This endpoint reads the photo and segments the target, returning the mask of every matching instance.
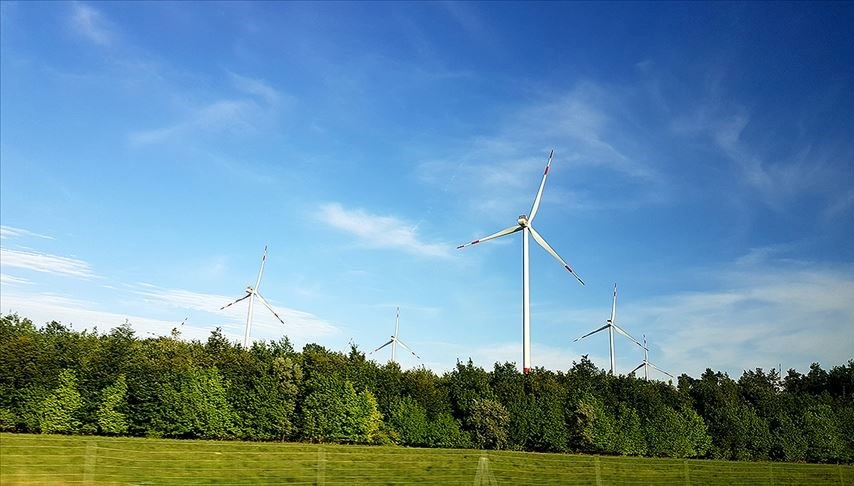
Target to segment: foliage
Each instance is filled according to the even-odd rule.
[[[410,397],[404,397],[399,399],[392,405],[388,418],[388,424],[396,434],[398,442],[405,445],[416,446],[423,446],[428,445],[428,439],[429,423],[427,417],[427,412],[425,408]]]
[[[485,449],[501,449],[507,446],[507,426],[510,420],[510,416],[506,409],[501,404],[494,400],[488,399],[476,399],[471,407],[471,412],[469,420],[475,443],[478,447]]]
[[[126,433],[128,429],[128,425],[126,419],[126,415],[121,410],[125,408],[125,404],[127,391],[127,386],[124,374],[120,375],[114,384],[104,389],[101,395],[101,403],[99,407],[97,415],[98,427],[103,434],[110,435],[118,435]]]
[[[176,375],[161,388],[160,393],[162,404],[155,419],[155,429],[168,437],[193,438],[226,438],[236,435],[235,423],[236,417],[226,398],[226,386],[216,368],[205,369],[195,368]]]
[[[45,398],[38,411],[39,419],[39,428],[44,433],[72,433],[78,430],[80,423],[76,415],[82,404],[82,400],[77,388],[77,377],[75,372],[69,368],[61,372],[59,376],[59,386]]]
[[[306,385],[311,391],[303,401],[302,433],[304,438],[318,442],[371,443],[381,442],[382,416],[378,409],[376,399],[370,391],[364,390],[357,394],[351,381],[334,376],[317,376]]]
[[[698,378],[681,375],[676,384],[606,374],[584,356],[565,372],[536,368],[522,375],[513,363],[496,364],[490,372],[467,360],[441,376],[424,367],[403,371],[397,363],[376,364],[353,344],[347,352],[333,351],[313,343],[296,352],[288,340],[254,343],[249,349],[230,341],[216,328],[205,342],[182,340],[177,332],[169,336],[139,338],[127,322],[106,333],[78,331],[53,320],[39,329],[25,317],[0,315],[0,431],[259,440],[288,440],[458,448],[472,447],[551,452],[574,451],[614,455],[822,462],[850,462],[854,457],[854,360],[827,370],[814,363],[805,374],[790,369],[784,376],[758,369],[746,371],[737,379],[709,369]]]

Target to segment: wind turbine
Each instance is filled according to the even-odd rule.
[[[399,331],[399,308],[398,306],[396,316],[395,335],[390,336],[390,340],[381,346],[370,352],[369,355],[374,353],[387,346],[390,344],[392,345],[392,361],[396,361],[396,345],[399,344],[409,351],[414,356],[419,359],[421,359],[415,352],[404,343],[398,339]]]
[[[628,338],[636,344],[643,347],[640,343],[615,323],[616,310],[617,286],[615,282],[614,288],[612,309],[610,319],[607,320],[605,325],[576,339],[572,342],[576,342],[587,337],[603,330],[608,329],[609,333],[610,363],[610,371],[613,376],[615,372],[614,336],[614,329]]]
[[[272,307],[262,296],[258,291],[260,284],[267,253],[267,246],[265,245],[264,251],[257,280],[254,287],[249,286],[245,289],[246,295],[220,308],[222,310],[248,298],[249,300],[247,318],[243,346],[247,349],[249,342],[250,331],[253,313],[253,304],[256,296],[284,326],[285,323],[279,316]]]
[[[523,373],[528,373],[531,367],[530,320],[529,270],[529,233],[536,242],[557,260],[584,286],[583,281],[531,225],[539,208],[543,190],[549,170],[550,164],[553,158],[554,150],[552,149],[537,193],[529,216],[520,215],[517,220],[517,224],[485,237],[457,247],[459,249],[521,231],[523,231],[522,282],[523,352]]]
[[[673,375],[663,370],[652,363],[648,359],[648,350],[647,341],[645,335],[643,337],[643,345],[637,344],[643,348],[644,352],[644,357],[643,362],[630,372],[629,374],[633,373],[642,367],[644,368],[644,379],[648,381],[648,367],[652,367],[660,372],[669,376],[672,378],[676,378]]]

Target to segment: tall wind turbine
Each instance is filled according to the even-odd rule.
[[[610,363],[610,372],[613,376],[615,372],[614,335],[614,330],[622,334],[639,346],[644,347],[640,343],[615,323],[616,313],[617,286],[615,282],[614,288],[612,309],[610,319],[607,320],[605,325],[576,339],[572,342],[576,342],[587,337],[603,330],[608,329],[609,335]]]
[[[254,287],[249,286],[245,289],[246,295],[220,308],[222,310],[248,298],[249,300],[247,318],[243,344],[244,348],[248,348],[253,312],[253,304],[256,296],[284,326],[285,323],[279,316],[272,307],[262,296],[258,290],[260,286],[263,271],[267,253],[267,247],[265,244],[264,253],[262,257],[259,273]]]
[[[399,331],[399,308],[398,306],[396,315],[395,334],[391,336],[389,341],[369,353],[369,355],[374,353],[387,346],[390,344],[392,345],[392,356],[391,360],[396,362],[396,348],[397,344],[399,344],[409,351],[412,355],[419,359],[421,359],[415,352],[404,343],[398,339]]]
[[[644,368],[644,379],[648,381],[648,368],[651,367],[666,375],[670,376],[671,378],[675,378],[673,375],[663,370],[652,363],[648,359],[648,350],[647,341],[645,335],[643,337],[643,345],[637,344],[643,348],[644,352],[644,357],[643,362],[630,372],[629,374],[633,373],[642,367]]]
[[[521,231],[523,232],[522,279],[523,353],[523,373],[528,373],[531,367],[530,356],[531,352],[530,335],[529,262],[529,233],[535,241],[558,261],[584,286],[583,281],[531,225],[539,208],[543,190],[549,170],[550,164],[553,158],[554,150],[552,149],[537,193],[529,216],[520,215],[517,220],[517,224],[485,237],[457,247],[459,249]]]

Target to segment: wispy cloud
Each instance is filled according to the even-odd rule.
[[[206,104],[189,109],[180,120],[159,128],[130,132],[129,139],[132,145],[143,146],[178,140],[186,142],[188,138],[204,135],[250,135],[255,133],[272,119],[288,102],[292,102],[292,97],[285,95],[262,80],[248,77],[228,72],[233,87],[243,95],[222,97]]]
[[[448,257],[450,245],[439,243],[429,243],[421,240],[414,226],[394,217],[371,214],[361,209],[345,209],[339,202],[322,205],[318,219],[328,225],[356,236],[360,242],[369,247],[378,248],[392,248],[418,255],[432,257]]]
[[[160,143],[200,133],[209,134],[231,134],[253,132],[255,127],[255,115],[259,113],[259,106],[251,100],[233,100],[225,99],[215,101],[196,110],[183,120],[161,128],[131,132],[130,137],[131,143],[135,145],[147,145]]]
[[[79,2],[71,2],[71,14],[69,22],[73,30],[95,44],[106,46],[112,43],[115,37],[114,31],[111,27],[109,22],[100,11],[89,5]]]
[[[761,203],[777,211],[787,210],[804,195],[817,195],[828,200],[823,216],[826,220],[844,212],[850,200],[850,174],[839,170],[851,159],[854,148],[849,141],[828,139],[822,136],[787,136],[785,129],[777,126],[768,127],[744,106],[734,101],[722,101],[719,93],[708,93],[682,114],[672,118],[669,128],[672,133],[711,143],[713,148],[732,164],[733,177],[728,183],[728,190],[744,197],[756,195]],[[735,192],[739,185],[750,191]]]
[[[56,320],[79,330],[97,328],[103,332],[121,325],[127,321],[140,338],[163,335],[168,336],[173,328],[179,327],[183,338],[205,340],[213,328],[195,327],[188,325],[180,326],[180,317],[173,320],[158,319],[132,314],[122,314],[98,309],[94,303],[56,294],[44,293],[31,293],[21,294],[5,292],[0,296],[0,308],[5,312],[12,312],[31,319],[36,325]],[[228,338],[237,341],[238,334],[223,332]]]
[[[32,232],[24,229],[8,226],[2,225],[4,226],[0,226],[0,239],[14,238],[27,237],[32,237],[44,239],[48,239],[53,240],[54,238],[52,236],[44,235]]]
[[[604,86],[588,81],[579,83],[570,90],[551,95],[543,95],[539,101],[515,109],[500,117],[491,134],[467,140],[460,144],[461,149],[447,155],[422,161],[417,168],[417,174],[422,181],[441,187],[443,192],[452,192],[465,198],[466,206],[480,212],[517,212],[531,204],[540,172],[550,149],[556,148],[552,175],[572,173],[574,184],[556,188],[553,182],[544,194],[546,201],[559,202],[561,208],[573,210],[592,210],[634,208],[640,205],[657,204],[668,196],[664,187],[665,177],[655,164],[657,149],[620,112],[638,95],[630,90]],[[602,174],[621,187],[621,191],[613,192],[608,199],[596,196],[595,184],[601,184]],[[591,171],[600,171],[595,177],[590,177]]]
[[[654,331],[661,351],[659,364],[674,371],[697,374],[707,367],[737,372],[758,367],[769,368],[783,361],[783,366],[804,369],[812,362],[841,363],[851,358],[850,343],[854,341],[854,329],[850,324],[854,319],[854,274],[848,269],[814,269],[801,265],[786,265],[776,269],[773,264],[765,263],[757,267],[747,269],[737,267],[719,272],[723,280],[718,290],[679,293],[625,306],[623,315],[631,316],[637,330],[647,326]]]
[[[237,304],[221,311],[218,308],[235,300],[243,295],[223,295],[203,293],[182,289],[166,289],[148,284],[138,284],[133,292],[150,302],[162,304],[181,309],[209,313],[226,317],[231,324],[231,328],[242,331],[246,318],[246,302]],[[313,314],[295,309],[279,306],[268,296],[264,296],[286,323],[284,327],[267,309],[257,302],[253,316],[253,329],[262,334],[267,335],[279,333],[300,340],[306,340],[335,335],[340,332],[337,327]]]
[[[260,79],[244,76],[231,72],[229,72],[233,85],[239,90],[247,94],[258,97],[271,106],[277,106],[283,101],[283,94],[264,81]]]
[[[64,276],[85,278],[86,279],[95,277],[88,263],[82,260],[32,251],[24,251],[2,248],[0,248],[0,265],[4,266],[20,268],[40,272]]]
[[[5,285],[27,285],[31,283],[29,280],[22,278],[10,275],[4,273],[0,273],[0,284]]]
[[[487,31],[483,23],[475,10],[479,4],[466,2],[448,1],[437,2],[438,6],[442,7],[457,24],[470,36],[478,40],[485,40]]]

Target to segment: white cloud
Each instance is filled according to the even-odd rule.
[[[27,285],[31,283],[29,280],[22,278],[10,275],[4,273],[0,273],[0,284],[5,285]]]
[[[851,358],[850,343],[854,342],[854,329],[850,324],[854,319],[854,277],[849,269],[812,269],[801,266],[794,268],[765,266],[751,269],[719,270],[724,279],[718,290],[674,294],[627,306],[623,314],[632,316],[634,330],[652,326],[657,344],[661,349],[659,365],[669,370],[697,375],[707,367],[738,373],[743,369],[768,368],[781,364],[786,368],[806,369],[813,361],[835,366]]]
[[[665,199],[668,193],[663,183],[665,178],[650,160],[657,160],[655,144],[644,137],[643,132],[625,120],[625,105],[632,103],[638,95],[630,90],[583,82],[571,89],[517,109],[500,119],[491,134],[464,141],[461,149],[452,154],[422,161],[416,169],[420,180],[463,197],[467,207],[481,213],[517,214],[530,208],[549,150],[556,148],[550,179],[557,177],[574,182],[561,186],[551,182],[544,194],[545,203],[558,203],[562,210],[593,210],[634,208],[641,205],[656,204]],[[589,183],[589,170],[603,171],[624,189],[611,192],[608,198],[602,198]],[[591,182],[601,181],[601,175]]]
[[[223,99],[211,103],[198,109],[187,116],[184,120],[161,128],[131,132],[130,137],[131,143],[135,145],[148,145],[161,143],[176,139],[181,139],[194,134],[203,133],[207,134],[240,133],[250,133],[254,131],[256,126],[255,120],[261,117],[261,109],[256,103],[250,100],[235,100]]]
[[[188,326],[180,326],[180,318],[173,321],[149,318],[137,315],[116,313],[97,309],[94,303],[54,294],[39,293],[16,294],[4,292],[0,299],[0,308],[5,312],[11,312],[30,319],[37,325],[56,320],[77,330],[98,328],[100,332],[105,332],[128,321],[139,337],[144,338],[154,335],[161,336],[168,336],[173,328],[179,327],[184,338],[205,340],[212,329]],[[230,340],[238,340],[238,335],[224,333]]]
[[[236,88],[243,92],[257,97],[263,100],[268,104],[274,106],[280,104],[283,98],[282,94],[267,83],[259,79],[244,76],[229,72],[232,82]]]
[[[73,30],[80,34],[92,42],[99,45],[106,46],[112,43],[115,36],[110,27],[109,23],[101,13],[96,9],[90,6],[80,2],[72,2],[71,5],[72,10],[70,20],[70,24]]]
[[[252,135],[271,123],[276,115],[287,108],[294,101],[293,97],[282,93],[264,81],[258,79],[227,72],[231,84],[239,93],[224,95],[205,104],[190,107],[178,120],[158,128],[134,131],[129,134],[129,140],[132,145],[149,145],[175,141],[186,142],[188,138],[205,135],[209,136],[236,135]]]
[[[823,216],[830,220],[845,210],[852,200],[849,174],[839,171],[838,167],[845,165],[845,160],[851,157],[851,144],[833,140],[824,140],[817,136],[803,141],[799,138],[779,140],[783,136],[778,126],[768,130],[759,124],[745,107],[735,103],[721,101],[715,94],[710,94],[684,115],[673,118],[669,129],[676,135],[696,137],[710,141],[715,149],[733,164],[734,176],[727,185],[743,184],[767,206],[778,211],[783,211],[804,194],[816,194],[827,198],[829,202]],[[779,139],[770,140],[771,136]]]
[[[167,305],[171,307],[205,313],[227,318],[231,324],[230,329],[239,330],[241,334],[245,325],[248,301],[244,301],[221,311],[218,309],[244,295],[231,296],[203,293],[182,289],[164,289],[148,284],[139,284],[140,288],[133,290],[134,293],[145,298],[148,302]],[[259,302],[255,303],[253,315],[253,337],[285,334],[299,341],[311,340],[321,337],[336,335],[340,332],[336,326],[308,312],[279,306],[268,296],[264,296],[285,322],[285,327]],[[202,321],[202,317],[194,318]]]
[[[27,237],[31,237],[54,240],[53,237],[32,232],[24,229],[12,227],[10,226],[0,225],[0,239],[5,239]]]
[[[351,210],[346,209],[337,203],[330,203],[322,206],[318,217],[323,223],[356,236],[366,246],[376,248],[394,248],[418,255],[433,257],[450,257],[449,245],[441,243],[428,243],[420,240],[414,226],[391,216],[383,216],[368,213],[361,209]]]
[[[31,251],[23,251],[0,248],[0,265],[25,269],[57,275],[86,278],[91,278],[95,276],[88,263],[82,260]]]

